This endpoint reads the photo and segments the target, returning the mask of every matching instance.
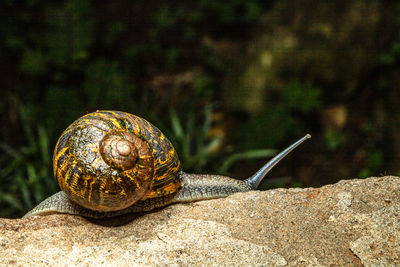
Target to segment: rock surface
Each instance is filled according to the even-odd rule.
[[[145,214],[124,216],[107,220],[88,220],[80,217],[65,215],[53,215],[23,219],[0,219],[0,265],[30,266],[35,265],[88,265],[92,266],[119,265],[169,265],[181,266],[192,265],[258,266],[400,266],[400,178],[391,176],[376,178],[346,180],[319,188],[295,189],[280,189],[239,193],[226,198],[185,204],[176,204],[157,211]]]

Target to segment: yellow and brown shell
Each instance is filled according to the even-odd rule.
[[[177,153],[168,139],[162,134],[160,130],[146,120],[131,114],[117,111],[98,111],[84,116],[72,123],[63,133],[57,143],[54,153],[53,161],[54,175],[58,182],[61,189],[68,194],[71,199],[82,206],[93,210],[104,211],[113,211],[123,209],[130,206],[139,200],[150,198],[166,196],[175,192],[181,187],[181,168]]]

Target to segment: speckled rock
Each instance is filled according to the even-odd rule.
[[[154,212],[137,215],[131,215],[105,220],[88,220],[77,216],[61,215],[53,215],[23,219],[0,219],[0,265],[28,266],[32,265],[125,266],[149,265],[166,266],[208,265],[241,266],[400,266],[400,178],[391,176],[376,178],[346,180],[319,188],[295,189],[278,189],[261,192],[257,191],[236,194],[226,198],[185,204],[176,204]]]

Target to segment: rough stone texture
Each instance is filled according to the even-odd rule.
[[[265,266],[400,266],[400,178],[390,176],[361,180],[347,180],[320,188],[294,189],[278,189],[261,192],[257,191],[236,194],[226,198],[186,204],[176,204],[151,213],[125,216],[108,220],[88,220],[80,217],[65,215],[54,215],[21,219],[0,219],[0,264],[20,266],[39,265],[89,265],[93,266],[110,265],[167,265],[184,266],[188,265]]]

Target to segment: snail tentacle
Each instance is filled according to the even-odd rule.
[[[258,188],[259,185],[262,180],[271,169],[281,160],[286,156],[293,150],[298,146],[308,139],[310,139],[312,135],[308,134],[303,137],[285,149],[269,161],[252,176],[245,180],[245,183],[249,185],[253,190]]]

